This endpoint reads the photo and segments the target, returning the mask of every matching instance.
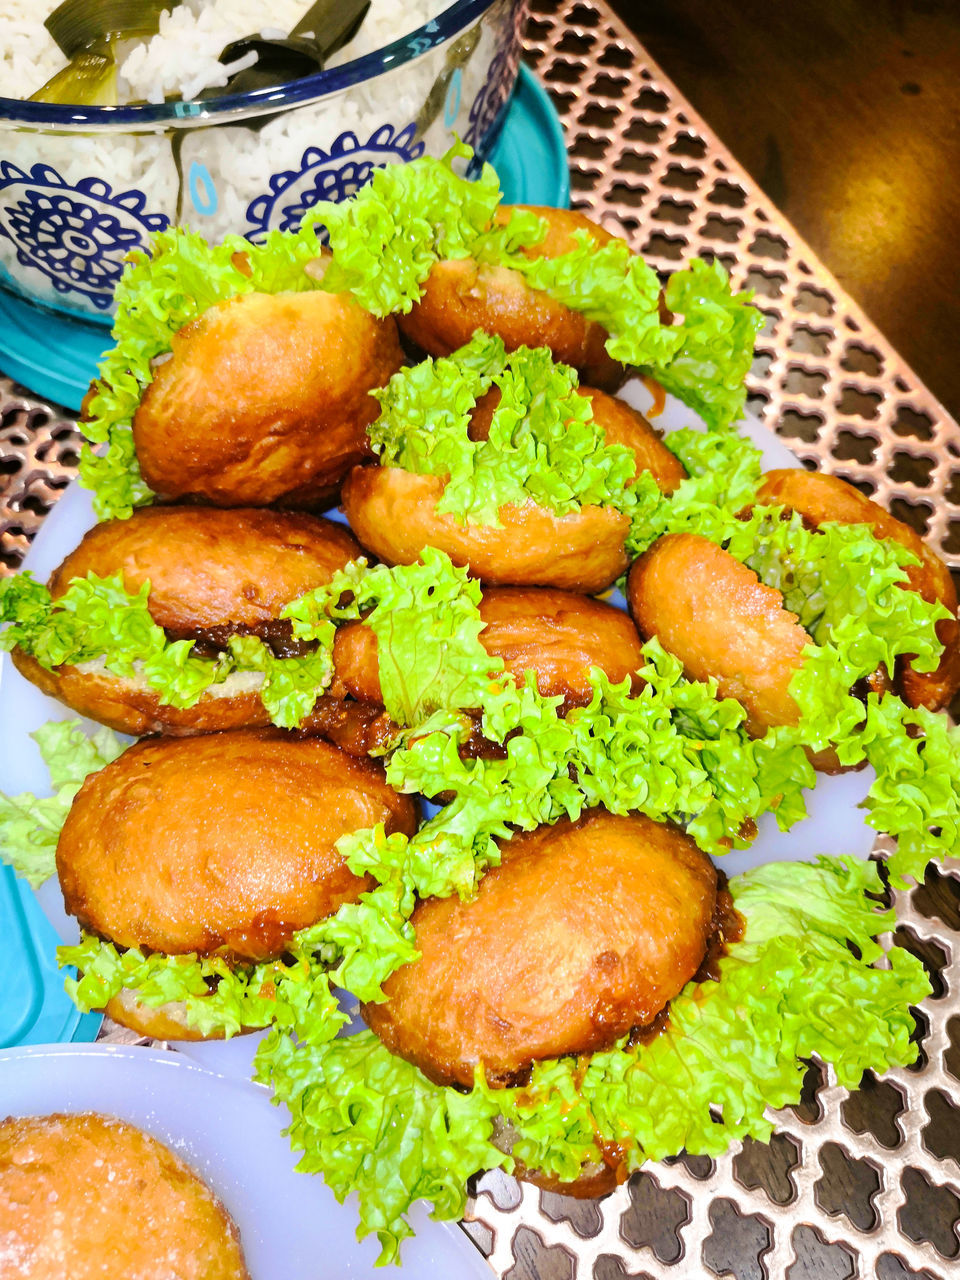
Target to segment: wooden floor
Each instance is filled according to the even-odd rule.
[[[617,10],[654,58],[859,304],[955,417],[960,417],[960,0],[611,0]]]

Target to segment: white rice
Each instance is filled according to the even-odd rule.
[[[6,184],[0,179],[0,275],[21,292],[76,314],[109,318],[82,287],[91,259],[65,256],[67,207],[90,206],[109,239],[118,225],[146,239],[145,216],[158,214],[187,224],[215,242],[231,231],[259,238],[266,228],[295,225],[306,206],[318,198],[343,198],[369,175],[370,165],[404,157],[391,140],[403,129],[407,154],[414,141],[412,128],[434,88],[442,94],[451,74],[450,53],[461,43],[455,39],[382,75],[327,97],[278,112],[256,130],[237,123],[183,129],[179,174],[171,142],[174,130],[152,127],[137,133],[55,133],[0,125],[0,161],[9,162]],[[161,98],[170,91],[175,67],[180,91],[195,93],[226,73],[215,57],[226,44],[268,22],[267,32],[293,28],[312,0],[187,0],[165,18],[158,36],[125,54],[122,67],[131,96]],[[63,57],[41,24],[57,0],[7,0],[0,11],[0,70],[4,94],[28,96],[63,66]],[[440,155],[470,127],[470,108],[483,88],[514,0],[496,0],[473,38],[469,58],[458,55],[461,79],[453,111],[449,100],[433,104],[432,120],[422,120],[415,141],[429,154]],[[451,5],[451,0],[374,0],[357,39],[330,62],[346,62],[417,29]],[[124,192],[146,196],[142,212],[116,203]],[[22,227],[27,206],[46,237]],[[109,190],[86,194],[90,178],[108,184]],[[46,191],[33,195],[48,176],[37,165],[55,170]],[[57,272],[69,288],[57,290],[50,273]],[[110,289],[98,286],[97,296],[105,303]],[[43,247],[53,241],[60,263]],[[206,187],[189,180],[199,173]]]
[[[230,75],[257,60],[254,54],[224,66],[218,59],[224,47],[245,36],[286,37],[308,10],[313,0],[182,0],[181,4],[161,14],[158,34],[147,41],[135,42],[118,62],[118,96],[121,103],[143,101],[160,104],[170,97],[192,100],[204,89],[225,87]],[[45,19],[57,8],[61,0],[6,0],[0,13],[0,63],[4,95],[28,98],[65,65],[65,58],[44,26]],[[328,60],[331,67],[370,52],[417,29],[450,5],[450,0],[374,0],[355,41]]]

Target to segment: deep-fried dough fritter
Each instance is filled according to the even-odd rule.
[[[623,379],[624,367],[612,359],[604,349],[608,334],[604,328],[541,291],[531,289],[520,272],[507,268],[479,264],[471,258],[435,263],[423,287],[422,296],[409,313],[398,318],[402,331],[430,355],[445,356],[468,342],[477,328],[501,337],[509,351],[522,345],[550,347],[555,359],[576,368],[586,381],[608,390],[615,389]],[[599,246],[617,238],[579,212],[534,206],[534,211],[549,223],[546,240],[526,252],[529,257],[557,257],[575,248],[572,232],[584,229]],[[507,221],[512,206],[502,206],[495,217],[498,224]]]
[[[103,578],[121,573],[128,591],[137,592],[146,580],[150,582],[149,611],[158,625],[170,631],[184,632],[233,624],[249,628],[276,618],[287,603],[323,584],[361,552],[357,542],[343,525],[312,515],[247,508],[228,511],[209,507],[153,507],[136,510],[129,519],[108,521],[95,525],[50,577],[49,586],[54,599],[64,594],[72,579],[93,573]]]
[[[135,512],[130,519],[98,523],[54,572],[49,583],[53,598],[63,595],[72,579],[93,573],[102,578],[120,574],[131,593],[150,581],[149,611],[155,622],[173,636],[222,646],[228,634],[249,632],[286,641],[290,624],[276,621],[285,604],[325,582],[361,553],[358,543],[344,526],[315,516],[255,509],[222,510],[208,507],[151,507]],[[184,734],[267,725],[271,721],[260,697],[262,673],[241,671],[210,687],[193,707],[179,708],[165,704],[143,676],[120,677],[95,662],[48,671],[23,650],[15,649],[11,657],[22,674],[47,694],[115,730],[136,735],[158,732]],[[321,704],[313,718],[318,733],[328,719]]]
[[[116,731],[137,736],[153,733],[184,735],[268,725],[270,718],[259,695],[263,676],[256,672],[233,673],[224,682],[212,685],[192,707],[178,708],[162,703],[159,695],[144,679],[114,676],[100,665],[62,666],[51,671],[43,667],[31,656],[16,647],[11,653],[12,661],[21,674],[46,694],[57,699],[75,711]]]
[[[485,624],[479,639],[488,653],[503,659],[505,669],[522,682],[525,670],[535,671],[539,691],[546,697],[562,696],[566,707],[585,704],[593,694],[589,679],[591,668],[600,667],[614,683],[634,674],[643,661],[639,637],[628,616],[613,606],[584,595],[547,588],[490,587],[485,590],[478,610]],[[352,623],[338,630],[334,648],[335,679],[332,688],[372,704],[381,700],[376,635],[362,623]]]
[[[342,502],[352,528],[362,545],[390,565],[417,563],[424,546],[439,547],[459,566],[469,566],[471,573],[488,584],[541,585],[590,593],[603,590],[627,568],[628,559],[623,548],[630,520],[613,508],[587,506],[561,517],[530,501],[520,506],[507,505],[500,508],[501,527],[459,523],[453,515],[435,513],[446,482],[440,477],[414,474],[395,467],[356,467],[343,484]]]
[[[213,306],[173,336],[171,357],[158,365],[133,420],[134,440],[142,473],[149,486],[166,498],[198,497],[220,506],[281,504],[319,508],[333,500],[347,470],[369,453],[365,429],[379,414],[379,404],[368,392],[384,385],[403,361],[394,319],[377,320],[346,296],[314,290],[295,294],[243,294]]]
[[[125,947],[143,947],[167,953],[208,953],[222,946],[238,959],[261,960],[280,955],[293,932],[320,920],[360,894],[366,883],[351,873],[334,846],[339,836],[384,822],[387,830],[412,834],[416,824],[416,805],[387,786],[380,764],[352,758],[321,739],[292,737],[276,730],[241,730],[234,733],[141,741],[84,783],[64,824],[57,850],[57,868],[67,908],[84,927]]]
[[[761,583],[755,573],[708,539],[692,534],[672,534],[659,539],[630,569],[627,592],[630,609],[643,640],[657,636],[664,648],[680,660],[687,675],[694,680],[718,679],[720,696],[735,698],[746,708],[748,732],[759,737],[772,725],[796,724],[800,711],[788,690],[789,681],[802,663],[801,652],[811,639],[792,613],[784,609],[782,593]]]
[[[249,1280],[237,1228],[219,1199],[182,1159],[161,1142],[125,1121],[94,1113],[15,1118],[0,1121],[0,1276],[27,1280],[101,1280],[109,1276],[127,1280]]]
[[[425,545],[439,548],[486,583],[522,586],[543,586],[590,593],[604,590],[626,569],[628,562],[623,543],[629,530],[629,519],[612,507],[589,505],[561,517],[531,501],[499,508],[500,526],[463,523],[454,515],[437,513],[435,508],[446,486],[444,477],[414,474],[397,467],[355,467],[343,485],[342,502],[349,521],[361,544],[389,564],[415,563]],[[594,419],[608,444],[629,447],[636,460],[636,472],[649,471],[662,491],[670,494],[685,476],[685,469],[642,415],[626,403],[593,388],[581,387],[578,392],[590,400]],[[495,388],[479,399],[471,417],[469,435],[475,441],[487,439],[501,393]]]
[[[685,468],[663,441],[660,434],[639,411],[620,399],[588,386],[580,386],[580,394],[590,399],[595,422],[601,429],[608,445],[621,445],[631,449],[636,459],[637,467],[635,476],[642,471],[649,471],[662,492],[671,494],[686,476]]]
[[[415,563],[425,545],[439,548],[485,583],[524,586],[544,586],[589,593],[603,591],[626,569],[628,561],[624,547],[630,520],[611,506],[586,505],[561,517],[532,501],[499,508],[500,526],[461,522],[454,514],[439,514],[435,508],[445,489],[444,477],[414,474],[397,467],[355,467],[343,485],[342,505],[360,543],[389,564]],[[663,492],[671,493],[685,476],[685,469],[642,415],[627,404],[591,387],[580,387],[580,394],[590,399],[595,421],[607,443],[629,447],[636,460],[635,474],[647,469]],[[470,419],[469,435],[475,441],[487,439],[501,392],[495,388],[479,399]]]
[[[395,972],[384,984],[387,1002],[363,1006],[365,1019],[390,1050],[413,1062],[434,1081],[472,1085],[475,1065],[482,1061],[491,1080],[510,1080],[538,1059],[602,1049],[632,1028],[648,1023],[696,972],[704,956],[716,895],[716,874],[709,860],[681,830],[640,817],[617,817],[596,809],[575,823],[565,820],[501,844],[503,863],[484,874],[476,898],[466,904],[457,897],[422,901],[413,917],[421,959]]]
[[[960,625],[957,621],[957,594],[948,568],[916,532],[839,477],[796,469],[782,469],[766,473],[758,491],[758,502],[784,505],[797,512],[814,528],[825,522],[870,525],[878,539],[893,539],[913,553],[921,563],[906,570],[909,586],[928,602],[941,602],[954,616],[937,624],[937,637],[945,647],[938,666],[932,673],[917,672],[902,658],[898,660],[898,681],[903,698],[909,705],[938,710],[947,705],[960,686]]]

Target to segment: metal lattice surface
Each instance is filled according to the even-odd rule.
[[[847,1277],[948,1279],[960,1259],[960,1111],[954,1102],[960,1079],[960,863],[933,872],[914,892],[895,894],[900,923],[896,940],[923,959],[935,989],[918,1012],[919,1060],[915,1067],[866,1080],[850,1095],[812,1065],[802,1103],[777,1115],[778,1133],[770,1144],[739,1143],[719,1160],[686,1157],[649,1167],[604,1201],[577,1201],[524,1186],[497,1172],[478,1181],[465,1226],[503,1280],[607,1280],[733,1276],[740,1280],[843,1280]],[[534,0],[526,40],[528,58],[551,91],[567,132],[575,204],[629,240],[664,272],[695,253],[722,259],[737,285],[753,287],[767,319],[749,385],[751,408],[809,464],[845,475],[927,535],[954,568],[960,565],[960,429],[847,296],[601,0]],[[14,570],[47,511],[74,475],[80,438],[72,421],[0,378],[0,573]],[[107,1038],[129,1038],[113,1028]]]

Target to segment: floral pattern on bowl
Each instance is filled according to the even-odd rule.
[[[270,230],[290,231],[296,228],[307,211],[320,201],[338,202],[349,198],[370,179],[374,169],[390,163],[407,162],[423,154],[425,143],[416,140],[416,125],[414,121],[398,131],[389,123],[381,126],[363,143],[352,130],[338,136],[328,151],[311,145],[303,154],[299,169],[275,174],[270,178],[270,191],[251,202],[247,209],[245,234],[253,241],[261,241]]]
[[[146,212],[146,195],[133,189],[116,195],[105,180],[89,176],[72,187],[51,165],[37,164],[27,173],[8,161],[0,162],[0,235],[14,243],[18,263],[35,268],[48,278],[58,294],[77,293],[101,311],[108,310],[128,252],[143,245],[151,233],[169,225],[169,218],[165,214]]]

